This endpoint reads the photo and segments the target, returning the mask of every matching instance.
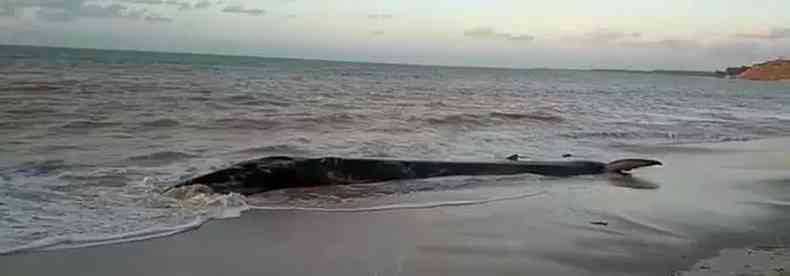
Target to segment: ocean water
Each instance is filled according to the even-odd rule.
[[[736,141],[788,135],[790,131],[790,86],[786,83],[766,83],[687,76],[560,70],[460,68],[221,56],[7,46],[0,46],[0,253],[73,247],[150,238],[173,234],[197,227],[208,219],[234,216],[251,205],[258,209],[300,209],[322,211],[366,211],[399,208],[425,208],[527,198],[549,189],[533,176],[451,178],[411,181],[368,186],[330,187],[276,191],[252,198],[189,193],[176,197],[160,194],[164,187],[242,160],[269,155],[369,157],[461,160],[499,160],[515,152],[537,160],[559,159],[565,152],[584,159],[610,160],[621,156],[612,148],[620,146]]]

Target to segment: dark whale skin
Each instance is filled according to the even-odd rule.
[[[487,175],[536,174],[550,176],[570,176],[618,172],[644,166],[661,165],[659,161],[639,159],[628,159],[625,163],[619,160],[609,164],[618,164],[615,171],[609,170],[606,163],[591,161],[534,161],[480,162],[408,160],[373,159],[354,159],[333,157],[315,158],[305,158],[281,156],[274,156],[250,160],[238,163],[228,168],[197,177],[171,187],[172,188],[202,183],[218,193],[238,193],[246,195],[287,188],[371,183],[395,180],[464,175]]]

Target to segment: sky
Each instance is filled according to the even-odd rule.
[[[721,0],[547,0],[543,1],[521,0],[160,0],[0,0],[0,44],[10,44],[203,53],[437,65],[587,69],[591,68],[709,70],[790,56],[790,0],[739,1]]]

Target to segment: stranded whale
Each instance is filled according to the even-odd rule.
[[[304,158],[280,156],[275,156],[250,160],[238,163],[228,168],[197,177],[176,185],[170,188],[199,184],[205,185],[218,193],[238,193],[246,195],[287,188],[373,183],[394,180],[467,175],[485,175],[536,174],[550,176],[569,176],[611,173],[626,174],[630,170],[647,166],[662,165],[659,161],[643,159],[623,159],[608,163],[592,161],[520,161],[486,162],[399,160],[381,159],[354,159],[333,157],[317,158]]]

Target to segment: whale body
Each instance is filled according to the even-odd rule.
[[[534,174],[550,176],[570,176],[611,173],[626,174],[630,170],[641,167],[661,165],[659,161],[644,159],[623,159],[608,163],[593,161],[514,161],[492,162],[444,161],[373,159],[362,159],[331,157],[317,158],[305,158],[282,156],[274,156],[250,160],[238,163],[230,167],[191,179],[170,188],[199,184],[207,186],[217,193],[237,193],[246,195],[287,188],[374,183],[393,180],[412,179],[451,176]]]

